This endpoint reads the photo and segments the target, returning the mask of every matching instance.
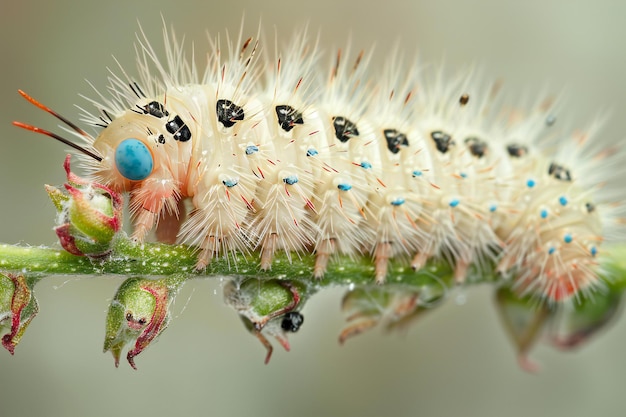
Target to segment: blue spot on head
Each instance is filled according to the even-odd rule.
[[[236,179],[230,179],[222,181],[224,185],[230,188],[235,186],[238,184],[238,180]]]
[[[318,155],[318,151],[316,149],[312,148],[310,148],[309,150],[308,148],[306,155],[307,157],[314,156]]]
[[[349,184],[345,183],[342,183],[338,184],[337,188],[342,191],[348,191],[353,187]]]
[[[590,252],[593,257],[595,257],[596,256],[598,251],[597,248],[598,247],[593,246],[590,248]]]
[[[453,198],[449,203],[449,206],[453,208],[458,206],[460,202],[461,201],[457,198]]]
[[[565,196],[561,196],[560,198],[559,196],[559,202],[562,206],[566,206],[568,203],[568,201],[566,197]]]
[[[554,247],[550,247],[548,250],[548,254],[553,254],[556,250],[556,248]]]
[[[153,167],[153,158],[151,152],[143,142],[137,139],[130,138],[124,140],[117,146],[114,157],[116,166],[121,175],[130,180],[135,181],[139,181],[145,179],[151,174]]]
[[[573,239],[572,235],[570,233],[566,233],[563,238],[564,242],[567,243],[571,243]]]
[[[467,174],[463,172],[461,172],[460,175],[462,178],[467,178]]]
[[[362,161],[360,165],[362,168],[367,169],[371,169],[372,167],[371,163],[370,163],[366,161]]]
[[[298,181],[298,177],[295,175],[291,175],[284,178],[283,177],[283,182],[289,185],[293,185],[297,183]]]
[[[390,204],[394,206],[399,206],[405,203],[405,199],[401,197],[395,198],[397,199],[392,200]]]
[[[540,212],[540,217],[544,219],[548,217],[548,210],[546,209],[542,209]]]
[[[414,170],[412,173],[413,178],[414,177],[418,177],[422,175],[422,171],[418,170]]]
[[[489,207],[489,211],[491,212],[495,212],[497,209],[497,205],[495,204],[491,204]]]
[[[257,146],[253,145],[249,146],[248,145],[245,151],[246,154],[249,155],[253,154],[259,151],[259,149]]]
[[[536,184],[535,180],[531,179],[528,179],[526,183],[527,187],[529,188],[533,188]]]

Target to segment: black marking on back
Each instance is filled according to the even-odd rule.
[[[388,149],[394,154],[397,154],[400,150],[400,146],[408,146],[409,144],[407,137],[405,134],[399,132],[395,129],[386,129],[383,131],[386,140]]]
[[[343,143],[347,142],[351,137],[359,136],[359,132],[355,123],[346,118],[342,116],[333,117],[333,126],[335,131],[335,135],[337,139]]]
[[[431,131],[431,137],[435,143],[437,150],[442,153],[446,153],[454,144],[454,142],[449,134],[442,131]]]
[[[548,174],[556,179],[563,181],[570,181],[572,180],[571,175],[569,170],[563,166],[555,163],[551,163],[548,170]]]
[[[169,116],[169,111],[168,113],[165,109],[163,104],[156,101],[152,101],[144,106],[142,109],[143,110],[145,114],[149,114],[155,117],[160,118],[166,117]]]
[[[507,145],[507,151],[511,157],[520,158],[524,156],[528,153],[528,148],[525,146],[517,144],[511,144]]]
[[[585,202],[585,207],[588,213],[591,213],[595,211],[595,205],[593,203],[589,202],[587,202],[586,204]]]
[[[221,99],[217,101],[216,108],[216,112],[218,120],[227,128],[231,127],[238,121],[243,120],[245,115],[243,108],[237,105],[231,101],[226,99]]]
[[[479,158],[483,157],[487,151],[488,147],[487,143],[483,141],[476,137],[468,137],[463,141],[467,144],[471,154]]]
[[[294,128],[295,124],[300,124],[301,126],[304,122],[302,115],[303,114],[292,107],[288,105],[277,105],[275,109],[278,119],[278,123],[281,128],[286,132],[288,132]]]
[[[166,123],[166,130],[173,135],[174,139],[181,142],[185,142],[191,139],[191,132],[187,126],[177,114],[174,118]]]

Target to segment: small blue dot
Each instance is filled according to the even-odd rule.
[[[561,196],[560,198],[559,196],[559,202],[562,206],[566,206],[568,203],[568,201],[566,197],[565,196]]]
[[[459,205],[460,201],[459,199],[455,198],[449,202],[449,206],[453,208]]]
[[[365,161],[364,161],[362,162],[361,162],[360,166],[365,169],[371,169],[372,167],[372,166],[369,162]]]
[[[294,175],[290,175],[290,176],[283,178],[283,182],[289,185],[292,185],[297,183],[298,181],[298,177]]]
[[[223,183],[226,186],[230,188],[235,186],[238,184],[238,180],[236,179],[230,179],[228,180],[224,180]]]
[[[412,173],[413,178],[414,177],[417,177],[422,175],[422,171],[418,170],[414,170]]]
[[[540,213],[541,218],[545,218],[544,219],[548,217],[548,210],[544,209],[543,208],[540,212]]]
[[[348,191],[353,187],[349,184],[345,183],[340,183],[342,184],[338,184],[337,188],[342,191]]]
[[[529,188],[533,188],[536,184],[535,180],[531,179],[528,179],[526,183],[527,187]]]
[[[497,209],[497,205],[493,204],[489,206],[489,211],[491,212],[495,212]]]
[[[550,247],[548,250],[549,255],[550,254],[552,254],[557,250],[554,247]]]
[[[257,146],[253,145],[249,146],[248,145],[245,151],[246,154],[249,155],[253,154],[259,151],[259,149]]]
[[[571,243],[573,239],[572,235],[568,233],[564,235],[563,239],[565,243]]]
[[[306,155],[307,157],[314,156],[318,155],[318,151],[316,149],[312,148],[310,149],[308,149]]]
[[[461,172],[460,175],[462,178],[467,178],[467,174],[463,172]]]
[[[596,247],[594,246],[593,246],[590,248],[590,252],[593,257],[595,257],[596,256],[598,251]]]
[[[395,206],[399,206],[405,203],[405,199],[401,197],[400,197],[391,201],[391,205]]]

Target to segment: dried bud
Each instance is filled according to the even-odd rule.
[[[605,330],[614,320],[621,310],[623,295],[623,290],[614,286],[609,283],[607,290],[601,293],[594,294],[593,298],[586,298],[580,301],[580,303],[574,306],[561,306],[562,314],[556,315],[554,326],[551,326],[551,331],[549,335],[552,345],[562,350],[570,350],[579,347],[593,339],[601,330]]]
[[[115,366],[118,367],[122,349],[127,344],[135,342],[134,347],[127,354],[127,359],[130,365],[135,369],[134,357],[138,355],[155,339],[163,332],[169,323],[170,318],[169,307],[185,280],[183,276],[174,275],[163,279],[153,280],[137,277],[127,279],[119,288],[110,305],[106,321],[106,332],[104,346],[104,352],[111,351],[115,360]]]
[[[37,279],[28,279],[23,275],[17,275],[9,273],[0,273],[0,335],[2,335],[2,345],[12,354],[27,327],[38,312],[38,305],[36,300],[32,293],[32,289]]]
[[[269,280],[257,279],[252,278],[241,281],[229,281],[224,288],[225,303],[236,310],[248,330],[255,335],[267,350],[265,363],[268,364],[274,349],[264,334],[272,336],[281,344],[286,351],[291,350],[287,337],[288,332],[297,332],[305,319],[299,311],[307,298],[312,294],[303,283],[298,281],[273,279]]]
[[[120,229],[122,224],[122,199],[120,195],[102,184],[85,180],[72,173],[70,169],[70,154],[65,159],[64,167],[66,171],[68,183],[64,184],[67,194],[55,187],[46,185],[46,189],[59,214],[57,220],[58,226],[54,229],[64,249],[77,256],[86,256],[97,258],[107,255],[111,249],[113,238]]]
[[[517,293],[507,286],[501,286],[496,293],[496,304],[500,318],[507,332],[511,338],[517,350],[518,362],[521,368],[529,372],[538,372],[539,366],[528,358],[529,352],[539,339],[543,332],[546,324],[553,313],[545,303],[537,303],[532,297],[528,296],[520,298]]]
[[[500,317],[513,341],[518,351],[518,362],[525,371],[536,372],[540,368],[527,357],[529,352],[539,340],[542,335],[555,347],[562,350],[570,350],[578,347],[592,340],[597,333],[609,325],[621,310],[624,288],[618,283],[607,282],[607,287],[601,292],[596,293],[591,297],[578,300],[574,303],[548,305],[539,302],[531,296],[521,297],[509,287],[505,286],[498,289],[496,295],[496,302]]]
[[[342,300],[341,309],[350,324],[343,329],[339,337],[339,341],[342,345],[347,339],[362,333],[380,324],[386,331],[398,328],[406,328],[425,312],[429,311],[433,304],[443,298],[443,293],[434,294],[423,287],[395,286],[388,283],[385,287],[377,286],[364,286],[347,291]]]

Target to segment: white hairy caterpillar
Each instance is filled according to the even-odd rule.
[[[116,190],[129,193],[135,229],[132,237],[141,242],[156,225],[159,239],[171,242],[178,240],[199,247],[197,269],[204,269],[215,256],[259,251],[261,269],[270,269],[275,251],[317,254],[313,275],[322,279],[328,262],[335,253],[373,257],[373,280],[384,282],[389,258],[400,258],[417,270],[430,258],[443,258],[455,265],[457,281],[463,280],[469,267],[496,262],[500,273],[513,276],[522,290],[556,302],[588,291],[599,285],[597,255],[602,241],[619,235],[622,193],[616,180],[623,171],[624,152],[611,149],[594,135],[596,126],[587,133],[564,133],[554,129],[554,103],[541,98],[525,113],[507,104],[497,85],[486,89],[472,73],[445,81],[440,74],[405,64],[396,50],[379,76],[371,73],[368,54],[341,51],[329,60],[304,33],[294,35],[286,48],[272,56],[253,39],[213,40],[203,73],[184,54],[183,46],[165,32],[166,59],[163,63],[144,35],[138,42],[138,80],[124,72],[110,77],[109,94],[92,101],[99,113],[84,112],[84,122],[103,129],[95,138],[56,114],[83,143],[77,147],[92,178]],[[194,210],[186,218],[181,201],[190,198]],[[60,137],[33,127],[18,123],[21,127]]]

